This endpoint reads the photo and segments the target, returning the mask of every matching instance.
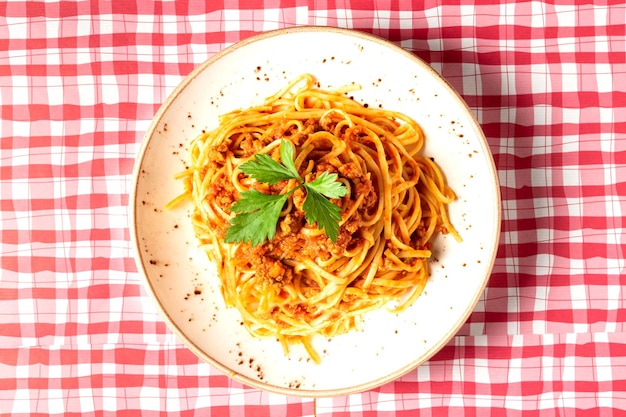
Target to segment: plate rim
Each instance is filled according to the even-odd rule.
[[[429,360],[451,341],[475,309],[491,277],[497,255],[500,237],[502,217],[502,206],[500,185],[497,168],[486,137],[476,117],[460,94],[447,80],[425,61],[415,54],[380,36],[358,30],[328,26],[315,26],[306,25],[271,30],[253,35],[230,45],[217,52],[195,67],[168,95],[157,111],[142,138],[132,171],[132,180],[128,203],[130,240],[132,244],[133,257],[144,285],[149,289],[148,293],[169,330],[176,335],[180,342],[200,359],[225,375],[243,384],[266,391],[284,395],[304,397],[327,397],[354,394],[377,388],[410,372]],[[156,291],[148,277],[139,243],[137,211],[137,203],[140,171],[149,145],[160,122],[178,97],[198,75],[214,63],[232,52],[249,45],[273,37],[287,35],[301,32],[313,33],[318,32],[331,33],[377,43],[407,57],[440,81],[457,103],[463,106],[472,123],[472,131],[477,137],[489,163],[494,192],[496,223],[493,234],[488,241],[493,242],[494,248],[487,262],[486,274],[467,307],[444,336],[415,360],[409,362],[400,368],[376,379],[346,387],[320,390],[288,388],[265,382],[259,381],[237,372],[210,356],[186,336],[184,331],[176,324],[157,296]]]

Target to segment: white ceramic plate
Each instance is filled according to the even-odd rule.
[[[131,200],[131,235],[135,246],[138,267],[169,328],[200,358],[235,379],[247,385],[289,395],[324,396],[359,392],[384,384],[410,371],[430,358],[451,339],[468,317],[483,292],[495,259],[500,225],[500,196],[495,167],[483,133],[466,105],[454,90],[426,63],[387,41],[359,32],[332,28],[304,27],[269,32],[238,43],[213,56],[189,75],[173,92],[158,112],[143,142],[136,165]],[[363,87],[354,97],[368,104],[407,113],[421,124],[426,134],[425,155],[435,157],[459,199],[450,206],[450,217],[465,241],[458,243],[450,236],[436,238],[432,263],[432,275],[423,294],[411,308],[400,314],[378,311],[365,316],[363,329],[327,340],[319,336],[313,343],[322,356],[322,364],[315,364],[301,347],[294,345],[289,356],[284,355],[281,345],[274,339],[258,339],[250,336],[241,324],[238,311],[224,307],[215,270],[198,248],[190,223],[190,207],[165,212],[164,205],[182,190],[181,183],[173,179],[174,174],[184,169],[188,143],[202,131],[216,128],[218,115],[257,104],[283,86],[287,81],[304,72],[313,74],[325,89],[356,82]]]

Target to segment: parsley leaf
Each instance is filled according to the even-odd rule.
[[[241,197],[236,202],[231,205],[231,211],[238,213],[250,213],[261,210],[265,210],[275,202],[275,200],[285,197],[284,200],[286,200],[286,196],[280,195],[269,195],[253,189],[249,191],[241,193]]]
[[[306,184],[307,192],[307,196],[303,204],[303,209],[308,222],[311,224],[317,222],[318,229],[323,229],[328,237],[335,243],[338,237],[339,224],[338,223],[342,218],[340,213],[341,208],[331,202],[320,193],[313,188],[309,187],[310,184]]]
[[[231,225],[228,229],[224,240],[226,243],[245,242],[249,242],[252,246],[256,246],[262,243],[267,239],[271,241],[275,234],[278,220],[283,207],[288,198],[291,193],[287,193],[282,195],[267,195],[255,190],[241,193],[241,198],[231,206],[231,211],[239,213],[234,218],[230,220]]]
[[[242,192],[239,200],[234,203],[229,210],[237,215],[231,219],[225,238],[226,243],[248,242],[253,246],[263,243],[266,239],[270,241],[274,238],[280,214],[289,196],[296,190],[303,187],[306,189],[306,197],[302,208],[309,224],[317,223],[318,229],[324,230],[326,234],[333,242],[337,241],[342,209],[328,200],[342,197],[347,194],[347,188],[338,179],[337,174],[331,174],[324,172],[315,180],[310,183],[304,183],[297,170],[294,161],[295,147],[290,141],[282,139],[280,146],[280,152],[281,164],[266,154],[258,154],[253,158],[240,166],[241,171],[258,181],[273,185],[282,180],[297,179],[300,183],[297,187],[282,195],[275,195],[265,194],[255,190]]]
[[[313,189],[328,198],[334,199],[344,197],[347,193],[347,189],[342,183],[338,181],[338,174],[331,174],[327,172],[323,172],[318,178],[310,183],[304,184],[308,191],[309,190]]]
[[[301,178],[295,166],[294,155],[295,151],[295,147],[291,141],[281,140],[280,149],[280,155],[282,164],[290,171],[294,178],[301,179]]]
[[[254,160],[250,160],[240,165],[240,170],[260,182],[267,183],[271,185],[275,184],[282,180],[288,180],[294,178],[291,171],[266,154],[256,154]]]

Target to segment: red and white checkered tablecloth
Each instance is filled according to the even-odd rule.
[[[441,415],[468,416],[574,416],[590,409],[604,415],[626,408],[626,8],[621,1],[598,1],[572,6],[550,1],[501,2],[356,0],[86,1],[22,1],[0,1],[0,415],[29,416],[192,416],[319,416],[329,417]],[[369,392],[341,397],[312,399],[280,396],[242,386],[196,359],[167,328],[144,290],[130,250],[127,207],[133,163],[142,137],[158,107],[186,74],[217,51],[252,34],[293,25],[326,25],[353,28],[385,37],[424,58],[459,91],[481,123],[494,156],[501,183],[503,218],[498,257],[487,289],[467,323],[443,350],[409,375]]]

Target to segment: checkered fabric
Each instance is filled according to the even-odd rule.
[[[0,1],[0,415],[27,416],[192,416],[440,416],[576,416],[587,410],[604,416],[626,408],[626,270],[625,266],[626,162],[626,6],[620,1],[595,1],[573,6],[550,1],[499,2],[379,0],[51,1]],[[267,30],[296,25],[327,25],[352,28],[383,36],[424,58],[462,94],[484,129],[496,163],[501,184],[503,211],[501,239],[492,278],[473,314],[455,338],[430,361],[404,377],[370,392],[341,397],[313,399],[290,398],[245,387],[199,361],[168,331],[143,288],[131,254],[127,209],[133,163],[144,133],[158,107],[187,73],[214,53],[239,40]]]

